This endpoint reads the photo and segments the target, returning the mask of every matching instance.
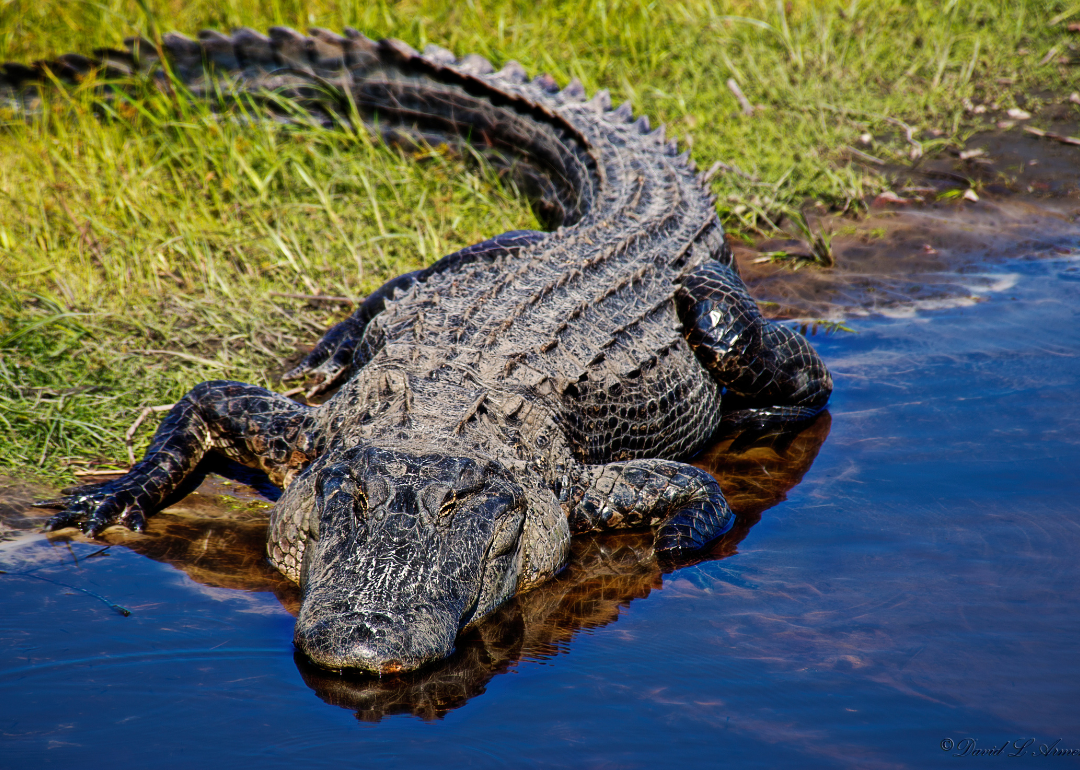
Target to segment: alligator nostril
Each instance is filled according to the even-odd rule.
[[[445,639],[429,638],[420,643],[420,639],[403,616],[396,620],[382,611],[360,615],[327,617],[310,622],[302,614],[295,631],[295,644],[316,665],[330,670],[353,669],[382,674],[402,672],[414,669],[427,662],[448,655],[452,649],[455,628],[446,630]]]

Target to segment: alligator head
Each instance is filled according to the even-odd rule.
[[[295,632],[296,645],[315,663],[327,669],[358,669],[380,674],[407,671],[450,654],[459,630],[495,609],[517,591],[521,569],[523,528],[526,520],[526,498],[521,488],[501,465],[489,460],[433,454],[419,456],[392,450],[358,446],[320,469],[314,481],[314,504],[299,575],[304,597]]]

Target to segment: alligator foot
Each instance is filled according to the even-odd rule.
[[[680,553],[701,550],[731,529],[735,519],[716,480],[707,472],[685,463],[656,459],[641,459],[586,468],[579,500],[569,518],[573,533],[639,526],[658,526],[654,547],[658,553]]]
[[[73,526],[94,537],[110,525],[119,524],[141,532],[145,527],[147,517],[156,512],[171,495],[181,489],[184,482],[207,452],[216,450],[241,463],[265,471],[274,483],[283,485],[305,467],[317,453],[310,429],[311,408],[259,387],[231,381],[213,381],[200,384],[173,406],[158,428],[145,457],[120,478],[113,481],[77,487],[56,499],[40,502],[35,506],[63,509],[46,523],[47,531]]]
[[[330,328],[316,346],[297,366],[283,375],[282,380],[295,380],[307,374],[314,380],[306,392],[307,397],[318,395],[327,391],[346,379],[346,375],[352,370],[354,357],[368,321],[360,311]]]
[[[121,478],[104,483],[84,485],[65,490],[61,497],[33,503],[36,508],[59,508],[64,510],[49,519],[45,526],[45,531],[53,531],[69,527],[77,527],[85,534],[95,538],[108,526],[119,524],[140,532],[146,528],[146,512],[143,507],[146,497],[146,489],[128,474]]]
[[[793,330],[763,318],[741,280],[730,265],[709,261],[681,278],[676,300],[687,341],[700,362],[724,389],[724,427],[743,428],[764,427],[807,419],[823,410],[832,390],[831,376],[821,359],[804,337]]]

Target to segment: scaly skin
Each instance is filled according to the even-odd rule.
[[[203,383],[165,418],[146,457],[123,478],[52,502],[64,508],[49,526],[79,526],[92,535],[114,522],[139,527],[210,449],[263,469],[286,488],[271,517],[267,548],[271,562],[304,589],[295,638],[298,647],[321,667],[387,672],[412,669],[450,654],[457,632],[562,569],[572,532],[630,526],[657,526],[657,552],[678,553],[704,548],[733,526],[734,518],[712,476],[680,462],[700,449],[724,421],[744,427],[805,418],[823,409],[832,387],[829,373],[803,337],[763,320],[739,278],[709,194],[685,154],[625,105],[613,111],[605,91],[588,100],[576,80],[560,91],[548,75],[532,80],[513,62],[497,72],[481,57],[457,58],[437,46],[419,54],[398,41],[373,42],[351,31],[344,38],[316,29],[310,38],[276,27],[267,39],[247,29],[228,36],[206,31],[197,42],[172,34],[163,40],[172,71],[195,94],[259,99],[272,112],[271,89],[318,115],[373,117],[388,141],[471,142],[529,193],[551,233],[507,233],[386,284],[349,319],[334,327],[291,376],[314,375],[313,390],[341,389],[315,409],[239,382]],[[102,52],[98,63],[115,71],[160,72],[153,47],[133,40],[129,52]],[[8,65],[0,78],[0,94],[32,110],[34,69]],[[70,76],[91,63],[72,57],[48,66]]]

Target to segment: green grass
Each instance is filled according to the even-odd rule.
[[[55,93],[39,121],[0,120],[0,470],[68,478],[74,464],[126,461],[122,435],[143,407],[172,402],[203,379],[231,378],[274,387],[287,359],[346,311],[340,306],[314,306],[270,292],[362,296],[387,278],[507,229],[537,226],[527,206],[475,164],[434,151],[415,158],[349,130],[220,121],[202,104],[177,108],[161,93],[103,106],[86,87]],[[1080,19],[1080,5],[1035,1],[707,2],[702,0],[553,2],[332,2],[317,0],[150,2],[158,27],[193,34],[202,27],[354,26],[373,37],[396,36],[420,49],[429,42],[554,74],[562,83],[577,75],[590,91],[604,86],[674,134],[693,136],[694,157],[704,169],[718,159],[742,172],[722,171],[713,179],[720,214],[734,232],[753,233],[816,202],[832,210],[853,212],[887,183],[877,172],[851,162],[843,148],[852,144],[887,160],[912,162],[903,125],[911,126],[925,154],[963,143],[969,134],[996,116],[965,113],[964,101],[1032,110],[1075,89],[1076,70],[1059,61],[1078,55],[1064,23]],[[135,1],[0,0],[0,60],[26,61],[51,54],[119,45],[125,35],[148,34],[148,18]],[[746,117],[725,82],[733,78],[757,111]],[[870,149],[856,142],[864,132],[875,136]]]

